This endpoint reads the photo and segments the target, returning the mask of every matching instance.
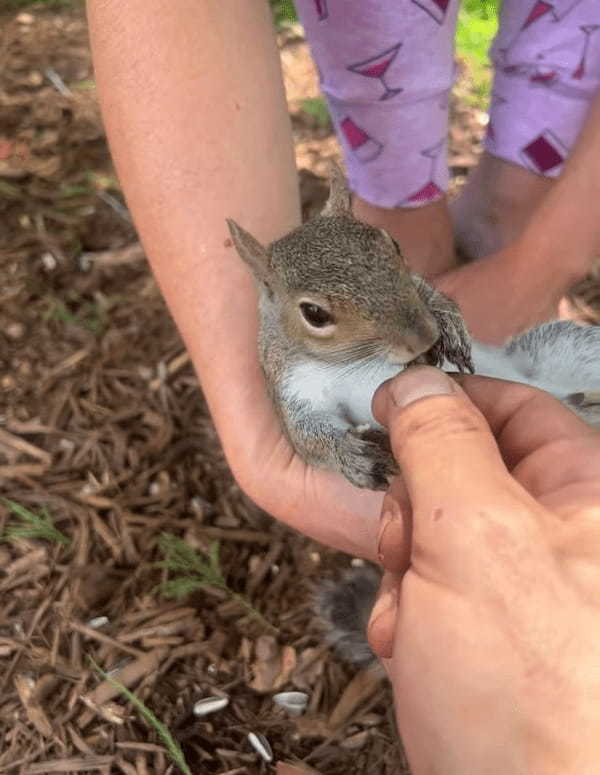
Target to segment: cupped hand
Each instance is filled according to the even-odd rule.
[[[250,373],[238,399],[243,406],[253,406],[244,427],[232,427],[230,418],[242,413],[236,410],[219,419],[218,427],[232,471],[241,487],[252,500],[271,515],[297,530],[321,543],[353,555],[376,561],[377,533],[383,493],[353,487],[342,475],[307,465],[291,446],[282,430],[280,421],[265,388],[264,381],[257,365],[255,374]]]
[[[373,401],[376,417],[389,427],[393,450],[402,470],[384,501],[380,543],[381,558],[388,570],[368,629],[372,646],[385,660],[395,693],[397,720],[414,773],[593,773],[600,754],[600,436],[550,396],[524,386],[476,377],[459,377],[462,386],[438,370],[420,366],[382,386]]]

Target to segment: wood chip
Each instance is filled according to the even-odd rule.
[[[335,730],[344,724],[352,715],[357,708],[374,694],[385,679],[383,672],[378,668],[367,667],[358,672],[346,688],[334,709],[330,715],[328,723],[331,728]]]
[[[25,440],[7,431],[0,428],[0,447],[4,445],[21,453],[37,459],[49,466],[52,462],[52,456],[47,452]]]
[[[116,758],[112,756],[94,756],[92,757],[81,758],[59,759],[33,764],[24,770],[24,775],[44,775],[47,773],[58,773],[77,772],[89,770],[96,770],[111,766]]]
[[[53,736],[54,730],[49,720],[41,706],[35,698],[36,683],[31,677],[23,674],[17,674],[14,679],[14,684],[20,699],[25,709],[27,716],[34,727],[43,737],[50,738]]]

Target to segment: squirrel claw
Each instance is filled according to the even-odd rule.
[[[461,372],[469,371],[474,374],[474,367],[471,355],[471,340],[459,307],[455,302],[444,294],[431,287],[424,279],[417,275],[412,275],[418,294],[436,320],[440,333],[439,338],[430,350],[424,354],[426,362],[430,365],[439,367],[443,366],[444,361],[451,363]]]

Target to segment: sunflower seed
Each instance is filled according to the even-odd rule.
[[[197,716],[205,716],[223,709],[228,705],[230,701],[228,697],[221,697],[211,696],[202,699],[196,702],[193,707],[193,714]]]
[[[275,703],[286,710],[290,715],[297,716],[301,715],[307,707],[309,697],[306,693],[293,691],[289,691],[287,692],[282,692],[274,695],[273,699]]]
[[[108,617],[104,616],[99,616],[89,620],[87,623],[87,626],[93,629],[98,629],[104,626],[109,623]]]
[[[273,761],[273,753],[270,744],[264,735],[258,734],[258,735],[252,732],[248,734],[248,740],[254,749],[261,757],[265,762],[269,762]]]

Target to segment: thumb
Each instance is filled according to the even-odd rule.
[[[520,498],[527,495],[508,473],[492,433],[485,419],[458,384],[442,371],[426,366],[411,368],[381,386],[375,395],[373,409],[375,417],[389,429],[392,451],[400,467],[414,513],[428,514],[435,520],[449,510],[461,512],[467,504],[479,503],[482,509],[488,504],[498,507],[508,497],[514,505],[514,495],[518,491]]]

